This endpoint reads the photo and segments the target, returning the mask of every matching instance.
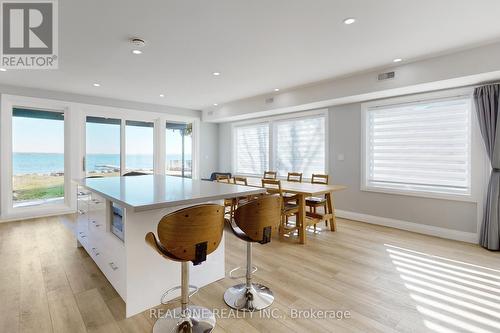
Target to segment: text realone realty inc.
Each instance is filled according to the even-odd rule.
[[[311,309],[291,309],[286,313],[279,309],[275,308],[269,308],[254,312],[239,311],[227,308],[217,309],[196,308],[187,310],[190,314],[200,318],[209,317],[212,313],[216,318],[223,319],[242,319],[255,317],[261,319],[319,319],[342,320],[351,318],[351,314],[349,310],[333,310]],[[150,309],[150,317],[155,319],[162,318],[181,318],[181,313],[172,309]]]

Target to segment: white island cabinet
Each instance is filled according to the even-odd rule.
[[[78,180],[78,207],[76,229],[77,245],[84,247],[113,286],[126,303],[126,316],[128,317],[160,304],[164,293],[168,290],[180,284],[180,264],[162,257],[145,243],[145,235],[151,231],[156,232],[158,223],[163,216],[179,209],[203,203],[212,203],[223,204],[223,199],[239,197],[262,193],[263,189],[259,188],[188,179],[179,177],[156,175],[142,176],[93,178]],[[190,284],[201,287],[223,278],[225,274],[224,263],[224,239],[218,249],[207,257],[207,261],[197,266],[191,264]],[[172,292],[165,297],[164,301],[177,297],[178,293]]]

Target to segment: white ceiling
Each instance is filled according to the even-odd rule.
[[[238,99],[270,92],[277,88],[284,89],[317,81],[390,65],[395,57],[409,61],[500,40],[500,1],[496,0],[226,0],[153,0],[148,1],[116,0],[59,0],[60,65],[59,70],[47,71],[37,70],[0,72],[0,84],[6,84],[198,109]],[[142,55],[132,55],[128,38],[135,36],[143,38],[148,42]],[[345,17],[357,17],[357,22],[349,27],[341,22]],[[217,78],[211,74],[217,70],[223,74]],[[92,87],[93,82],[100,82],[101,88]],[[158,97],[162,92],[166,98]]]

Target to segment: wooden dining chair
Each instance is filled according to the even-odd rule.
[[[225,215],[228,215],[228,219],[230,220],[232,219],[236,204],[236,199],[234,198],[230,198],[232,199],[224,199],[224,205]],[[216,181],[220,183],[232,184],[232,181],[230,176],[226,174],[222,175],[217,175],[216,177]]]
[[[240,197],[236,198],[236,205],[235,210],[240,205],[248,202],[256,198],[257,198],[257,196],[253,196],[252,195],[248,196]],[[236,185],[248,186],[248,182],[246,177],[236,176],[234,176],[233,179],[233,183]]]
[[[216,176],[216,181],[218,182],[231,183],[231,177],[227,174],[220,174]]]
[[[323,207],[326,214],[326,209],[327,201],[324,195],[321,197],[306,197],[305,201],[306,205],[312,213],[316,214],[317,212],[317,208],[319,207]],[[324,174],[312,174],[311,183],[312,184],[322,184],[327,185],[329,181],[329,176]],[[325,220],[325,225],[328,226],[328,220]],[[316,225],[314,225],[314,228],[316,228]]]
[[[275,171],[265,171],[264,174],[263,179],[276,179],[277,177],[277,172]]]
[[[207,308],[189,305],[189,293],[190,289],[189,280],[189,262],[198,265],[205,261],[208,255],[217,249],[223,236],[224,220],[224,211],[222,206],[213,204],[203,204],[178,210],[163,217],[157,225],[157,236],[152,232],[148,232],[145,237],[145,242],[166,259],[181,262],[181,307],[173,310],[173,314],[167,314],[156,321],[153,328],[153,332],[210,332],[214,329],[216,322],[214,314]],[[197,290],[195,286],[190,287]],[[179,288],[175,287],[170,290]]]
[[[287,177],[287,181],[290,182],[296,182],[301,183],[302,181],[302,175],[304,174],[297,172],[288,172]],[[289,201],[292,202],[294,201],[295,194],[285,192],[283,195],[284,199]]]
[[[299,211],[299,207],[296,202],[296,198],[284,198],[284,194],[282,189],[280,180],[266,179],[261,179],[262,187],[266,189],[267,193],[272,194],[278,194],[281,199],[281,221],[279,229],[279,234],[281,239],[286,234],[298,230],[300,226],[298,224],[299,219],[298,215]],[[294,226],[290,226],[288,218],[294,214],[296,218],[296,222]],[[295,200],[295,203],[290,201]]]
[[[288,182],[302,182],[302,179],[303,173],[295,172],[288,172],[287,179]]]
[[[234,184],[239,185],[249,186],[248,185],[247,178],[245,177],[235,176],[233,179]]]

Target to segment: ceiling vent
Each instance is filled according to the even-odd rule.
[[[393,71],[391,72],[389,72],[378,74],[378,81],[381,81],[390,79],[394,79],[395,77],[395,72]]]
[[[129,41],[136,47],[141,48],[145,46],[145,40],[144,40],[140,38],[133,38]]]

